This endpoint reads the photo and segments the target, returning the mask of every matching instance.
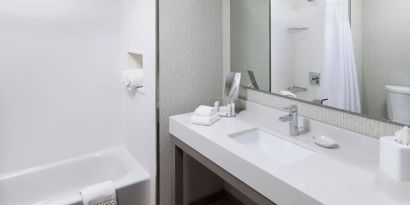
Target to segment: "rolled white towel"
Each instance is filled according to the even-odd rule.
[[[85,188],[81,190],[81,194],[83,199],[83,205],[96,205],[103,204],[107,202],[112,202],[116,203],[116,188],[113,182],[111,181],[108,181],[101,183],[90,186]]]
[[[215,113],[215,114],[209,117],[199,116],[195,114],[191,117],[191,122],[194,124],[209,126],[213,124],[217,121],[219,120],[219,116]]]
[[[206,106],[202,105],[200,106],[195,110],[195,114],[199,116],[209,117],[214,115],[218,112],[217,111],[215,107]]]

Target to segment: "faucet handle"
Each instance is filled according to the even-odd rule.
[[[283,109],[290,111],[297,111],[297,105],[289,105],[291,106],[283,107]]]

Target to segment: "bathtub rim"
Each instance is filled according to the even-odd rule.
[[[122,176],[116,179],[110,179],[113,181],[117,191],[138,183],[147,182],[149,181],[151,176],[149,174],[132,156],[129,152],[126,147],[122,146],[115,147],[70,158],[24,169],[11,172],[0,175],[0,184],[1,181],[13,178],[18,178],[19,176],[28,175],[35,172],[44,171],[57,167],[73,164],[77,162],[99,158],[106,156],[112,157],[113,156],[120,160],[120,163],[124,164],[126,168],[126,173]],[[67,204],[76,204],[82,201],[82,197],[80,193],[81,189],[77,192],[65,193],[65,194],[49,197],[37,202],[34,202],[33,205],[38,205],[50,203]]]

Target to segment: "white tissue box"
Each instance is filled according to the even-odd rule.
[[[380,140],[379,166],[382,171],[396,180],[401,181],[410,181],[410,146],[401,144],[395,141],[395,137],[381,137]]]

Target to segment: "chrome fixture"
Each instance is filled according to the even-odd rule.
[[[289,114],[281,117],[278,119],[282,122],[289,122],[289,135],[292,136],[298,136],[298,110],[296,105],[292,105],[288,107],[283,108],[289,112]]]
[[[313,72],[309,72],[309,75],[310,85],[316,86],[320,86],[320,73]]]
[[[329,99],[325,98],[321,98],[319,99],[315,99],[314,98],[313,103],[321,105],[323,105],[323,103]]]

